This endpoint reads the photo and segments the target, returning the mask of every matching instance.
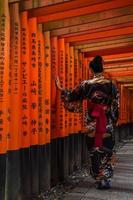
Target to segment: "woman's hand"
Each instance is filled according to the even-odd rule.
[[[58,89],[62,91],[63,89],[61,86],[60,81],[58,76],[55,81],[56,86]]]

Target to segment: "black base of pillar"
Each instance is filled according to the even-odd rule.
[[[22,200],[26,200],[25,199],[27,200],[31,198],[31,163],[30,152],[30,148],[24,148],[26,149],[21,149],[20,152],[21,168],[21,186]]]
[[[0,157],[0,199],[3,200],[5,199],[5,191],[6,177],[6,157],[7,155],[5,154],[1,154]]]
[[[66,177],[67,179],[68,173],[68,156],[69,156],[68,154],[69,142],[67,137],[63,137],[65,138],[60,138],[58,139],[57,148],[58,153],[57,160],[58,174],[58,178],[59,182],[61,182],[65,180]]]
[[[58,152],[58,140],[57,139],[53,139],[51,142],[51,186],[54,187],[58,182],[58,168],[57,164]]]
[[[74,134],[70,134],[69,137],[69,174],[72,174],[74,169],[74,158],[75,160],[74,156],[75,158],[74,147]]]
[[[47,144],[45,145],[40,145],[39,148],[39,193],[45,192],[46,191],[50,189],[51,187],[51,144]]]
[[[18,151],[9,151],[6,156],[6,176],[5,199],[8,200],[20,200],[21,198],[21,187],[20,170],[20,152]]]

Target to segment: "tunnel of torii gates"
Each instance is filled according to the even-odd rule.
[[[0,200],[16,200],[23,199],[25,200],[44,192],[64,179],[76,169],[81,168],[86,159],[85,137],[83,133],[84,128],[82,114],[75,114],[65,111],[60,99],[60,95],[55,86],[55,78],[59,76],[63,87],[71,89],[83,80],[90,78],[90,73],[88,64],[95,55],[102,55],[105,62],[105,76],[114,79],[119,89],[120,95],[120,116],[116,131],[117,139],[128,138],[132,136],[133,120],[133,0],[38,0],[0,0]],[[87,102],[83,101],[83,111],[87,106]]]

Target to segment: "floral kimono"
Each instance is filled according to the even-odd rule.
[[[118,119],[119,111],[118,113],[119,105],[119,94],[117,89],[114,83],[109,79],[104,78],[103,74],[99,74],[90,79],[91,80],[86,80],[82,82],[72,90],[63,90],[61,93],[61,98],[64,103],[64,107],[71,112],[77,112],[82,113],[82,101],[87,98],[87,109],[85,113],[84,122],[86,130],[86,139],[89,152],[91,152],[91,174],[96,180],[107,179],[112,176],[112,171],[111,161],[113,153],[114,141],[114,135],[113,133],[115,125]]]

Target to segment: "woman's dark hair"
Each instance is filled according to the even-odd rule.
[[[101,56],[98,56],[94,57],[94,59],[90,62],[89,66],[93,71],[95,73],[99,73],[103,72],[103,58]]]

